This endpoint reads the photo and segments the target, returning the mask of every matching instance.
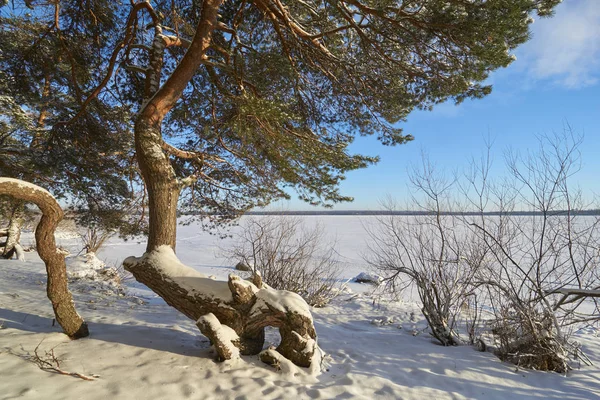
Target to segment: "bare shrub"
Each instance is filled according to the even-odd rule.
[[[387,285],[394,293],[407,287],[415,287],[422,303],[422,311],[428,323],[432,336],[444,345],[455,345],[459,343],[459,337],[455,329],[460,309],[470,295],[471,282],[477,267],[476,262],[467,251],[467,244],[471,239],[468,231],[458,226],[459,219],[446,212],[454,207],[451,194],[454,182],[436,171],[433,165],[424,157],[421,167],[413,169],[410,177],[415,193],[410,207],[420,210],[421,215],[405,216],[391,215],[378,218],[377,225],[366,228],[370,239],[366,261],[382,274]],[[390,200],[383,204],[388,211],[397,211],[397,206]]]
[[[95,225],[90,225],[84,232],[79,235],[86,253],[97,253],[100,248],[105,244],[105,242],[116,234],[116,231],[112,230],[104,229]]]
[[[425,213],[415,216],[388,216],[380,219],[378,227],[369,231],[371,239],[369,262],[380,270],[394,291],[411,285],[417,289],[432,335],[444,345],[458,343],[457,316],[462,308],[469,342],[482,348],[482,322],[487,326],[497,355],[502,359],[526,368],[566,372],[573,368],[574,363],[587,360],[571,337],[572,331],[580,324],[597,324],[600,320],[600,310],[597,300],[600,295],[600,281],[596,266],[600,261],[600,220],[581,211],[590,208],[580,191],[573,189],[570,182],[580,165],[578,149],[582,139],[567,129],[563,134],[541,138],[538,152],[525,154],[507,153],[508,176],[495,182],[490,179],[491,159],[489,151],[479,162],[473,162],[463,181],[457,180],[458,192],[452,192],[454,181],[444,180],[425,160],[422,168],[413,171],[412,182],[416,192],[425,196],[413,198],[413,206]]]
[[[111,238],[117,235],[124,239],[147,233],[147,224],[144,206],[146,201],[145,196],[145,192],[134,193],[126,200],[120,204],[99,203],[90,199],[84,204],[79,204],[73,211],[73,222],[78,227],[85,227],[83,232],[77,231],[78,235],[83,244],[86,253],[97,253],[100,248]]]
[[[255,283],[261,280],[273,288],[292,291],[301,295],[310,305],[320,307],[326,305],[337,293],[337,285],[339,274],[339,264],[335,259],[334,247],[326,239],[322,227],[318,225],[313,228],[306,227],[300,218],[288,216],[265,216],[263,217],[249,218],[243,222],[237,243],[225,253],[235,262],[242,262],[251,268]]]
[[[490,327],[497,346],[496,354],[502,359],[527,368],[565,372],[571,369],[573,361],[581,356],[579,348],[570,338],[572,327],[579,323],[599,321],[598,306],[590,297],[599,295],[600,282],[594,268],[598,264],[599,223],[596,217],[579,215],[578,210],[588,208],[580,192],[571,188],[570,179],[579,169],[579,148],[582,139],[567,131],[561,135],[541,138],[539,151],[525,155],[510,152],[507,158],[509,177],[496,186],[483,178],[490,167],[479,168],[468,179],[471,190],[466,192],[478,210],[478,215],[465,217],[465,222],[486,249],[486,260],[478,270],[474,289],[487,298],[491,310]],[[498,213],[494,216],[486,215],[484,204],[491,204]]]
[[[114,278],[115,282],[120,286],[124,286],[126,283],[130,283],[135,281],[135,280],[132,274],[128,271],[124,269],[124,267],[122,263],[116,263],[111,267],[109,268],[114,271],[115,271],[116,275]]]

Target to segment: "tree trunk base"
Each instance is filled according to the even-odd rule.
[[[222,359],[230,359],[236,355],[231,346],[239,349],[239,354],[252,355],[261,353],[264,343],[264,327],[271,326],[279,328],[281,342],[277,349],[278,353],[299,367],[310,367],[313,362],[313,356],[318,349],[316,341],[316,334],[308,305],[300,296],[292,292],[276,290],[267,287],[259,288],[235,275],[230,275],[227,282],[213,280],[182,264],[169,246],[162,246],[140,258],[130,257],[123,262],[125,269],[132,273],[138,282],[143,283],[163,298],[167,303],[195,321],[203,334],[210,339]]]

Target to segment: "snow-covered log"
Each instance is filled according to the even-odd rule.
[[[218,338],[219,334],[224,332],[222,325],[229,327],[238,336],[226,335],[241,354],[247,355],[261,352],[264,342],[264,327],[271,326],[279,328],[281,339],[276,351],[300,367],[310,367],[313,361],[313,356],[318,349],[312,317],[307,304],[300,296],[292,292],[272,289],[267,287],[259,288],[252,283],[244,280],[235,275],[230,275],[227,282],[214,280],[182,264],[169,246],[163,245],[139,258],[129,257],[124,262],[125,269],[131,272],[136,279],[160,295],[167,303],[198,323],[199,327],[204,334],[211,339],[222,359],[227,359],[226,341]]]
[[[57,321],[67,335],[72,338],[86,337],[89,333],[87,325],[75,309],[71,294],[68,289],[65,259],[64,254],[57,250],[54,234],[56,228],[63,217],[63,211],[54,197],[46,190],[36,185],[16,179],[0,177],[0,194],[8,195],[20,200],[36,204],[43,213],[35,232],[36,246],[39,256],[45,263],[48,277],[47,286],[47,294],[52,304]]]
[[[553,310],[557,310],[567,304],[571,304],[581,300],[581,299],[589,297],[596,298],[600,298],[600,289],[591,289],[569,288],[556,288],[558,289],[550,290],[545,292],[546,295],[555,294],[562,294],[562,296],[553,306]]]

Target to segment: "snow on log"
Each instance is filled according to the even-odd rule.
[[[252,283],[232,274],[227,281],[217,281],[209,278],[180,262],[171,248],[165,244],[139,258],[129,257],[123,263],[125,269],[131,272],[138,281],[144,284],[162,297],[167,303],[195,321],[202,319],[200,330],[215,342],[211,336],[218,325],[206,321],[206,315],[212,314],[219,323],[232,329],[238,337],[233,343],[243,355],[259,354],[264,346],[264,327],[271,326],[279,328],[281,342],[276,351],[300,367],[311,367],[316,349],[316,333],[309,307],[299,295],[291,292],[273,289],[266,286],[259,288]]]
[[[600,289],[591,289],[569,288],[558,288],[553,290],[549,290],[545,292],[546,295],[557,294],[562,294],[561,299],[556,302],[553,306],[553,310],[558,310],[562,306],[566,304],[572,303],[579,300],[583,298],[591,297],[596,298],[600,298]]]

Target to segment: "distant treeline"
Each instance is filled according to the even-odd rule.
[[[429,215],[434,215],[434,212],[426,211],[381,211],[359,210],[326,210],[322,211],[249,211],[245,215],[282,215],[305,216],[369,216],[392,215],[410,216]],[[534,211],[516,211],[506,212],[490,211],[482,213],[485,215],[494,216],[504,215],[523,216],[529,216],[542,215],[542,212]],[[596,216],[600,215],[600,209],[592,210],[570,210],[571,215],[592,216]],[[474,216],[482,214],[478,212],[443,212],[440,214],[447,215]],[[566,215],[568,211],[552,211],[549,215]]]
[[[314,216],[378,216],[393,215],[406,216],[435,215],[435,212],[425,211],[414,211],[409,210],[403,211],[382,211],[360,210],[324,210],[318,211],[250,211],[245,213],[245,215],[265,215]],[[542,212],[528,211],[514,211],[508,212],[490,211],[482,213],[483,215],[492,216],[506,215],[519,216],[529,216],[542,215]],[[571,215],[586,216],[600,216],[600,209],[592,210],[571,210]],[[474,216],[480,215],[480,212],[468,212],[470,211],[460,212],[453,211],[451,212],[442,212],[441,215]],[[73,218],[77,212],[71,209],[66,209],[66,218]],[[568,211],[552,211],[548,215],[566,215]],[[198,213],[187,212],[183,213],[178,213],[178,216],[184,216],[201,215]],[[38,214],[38,210],[34,209],[32,214]]]

